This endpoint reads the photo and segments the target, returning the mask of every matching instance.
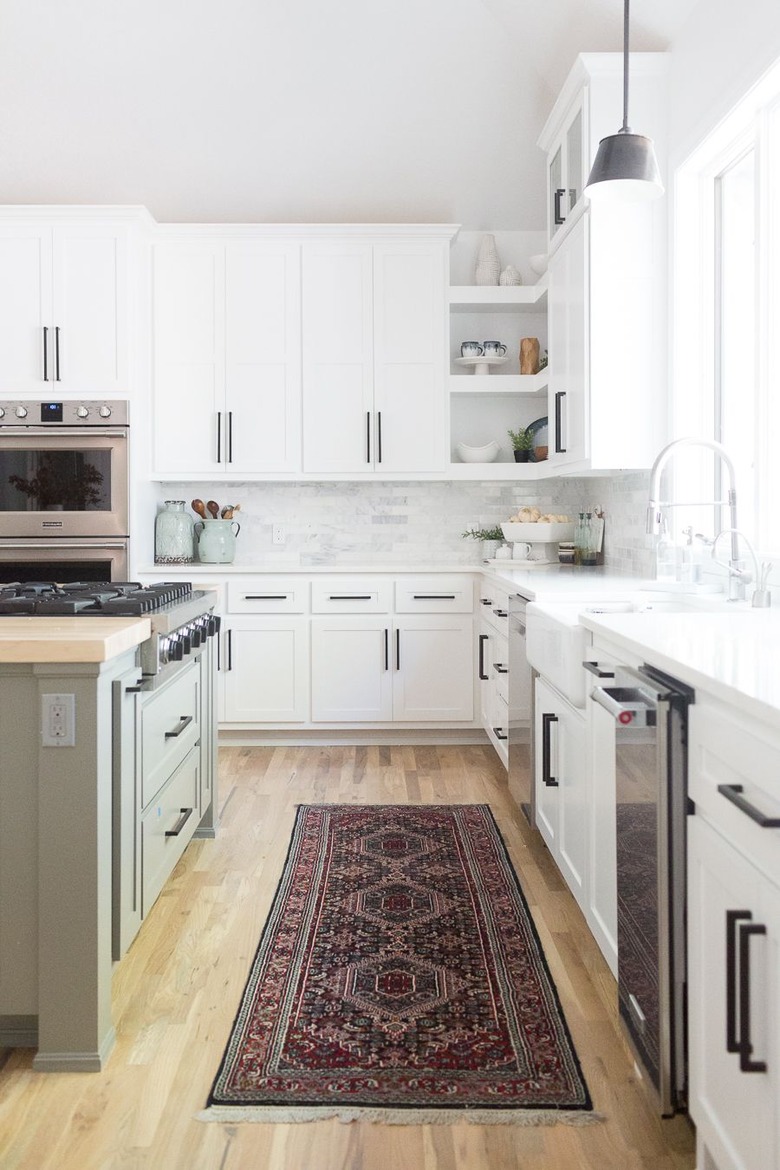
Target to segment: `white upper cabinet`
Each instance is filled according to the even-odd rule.
[[[165,241],[155,245],[153,261],[155,471],[164,474],[243,474],[296,471],[299,463],[300,360],[300,316],[299,245],[285,241],[248,240],[234,241]]]
[[[303,463],[305,472],[391,474],[440,471],[447,458],[445,387],[447,240],[422,242],[399,240],[385,242],[313,242],[303,245]]]
[[[665,436],[667,387],[666,252],[667,200],[645,203],[591,201],[581,192],[600,139],[618,130],[622,113],[622,53],[580,55],[541,134],[539,145],[548,152],[550,190],[549,337],[549,473],[649,468]],[[662,174],[665,170],[667,54],[644,53],[631,56],[631,119],[638,131],[654,139]],[[560,207],[562,223],[555,223],[555,208]]]
[[[61,393],[107,394],[129,391],[128,348],[129,318],[128,257],[128,227],[84,219],[54,224],[50,221],[24,222],[0,219],[0,311],[4,325],[0,335],[0,392],[7,395]]]

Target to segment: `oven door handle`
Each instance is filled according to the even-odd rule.
[[[127,438],[128,430],[124,427],[82,426],[67,426],[57,427],[52,425],[48,426],[32,425],[34,426],[12,426],[5,429],[15,438],[44,436],[50,438],[60,437],[71,438],[77,436]]]
[[[95,549],[126,549],[127,541],[92,541],[88,538],[83,541],[66,541],[59,536],[55,537],[57,549],[80,549],[84,550]],[[50,541],[6,541],[6,539],[0,539],[0,551],[7,549],[49,549],[54,548]]]

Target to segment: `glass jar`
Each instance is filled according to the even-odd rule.
[[[162,508],[158,513],[155,524],[155,564],[191,564],[194,560],[194,527],[192,517],[184,511],[185,501],[173,500],[165,500]]]

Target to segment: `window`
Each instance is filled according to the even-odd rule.
[[[780,439],[780,303],[780,67],[779,63],[679,169],[675,177],[674,240],[674,329],[672,375],[672,414],[675,437],[690,434],[718,439],[735,465],[739,526],[762,555],[780,554],[780,459],[775,445]],[[675,475],[677,499],[724,500],[728,485],[721,463],[705,454]],[[726,512],[703,506],[679,519],[710,536],[728,525]]]

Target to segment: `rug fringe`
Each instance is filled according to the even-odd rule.
[[[576,1126],[586,1126],[605,1122],[605,1116],[591,1111],[538,1109],[495,1110],[485,1109],[404,1109],[317,1107],[210,1106],[195,1115],[195,1120],[206,1122],[247,1122],[277,1124],[311,1122],[335,1119],[343,1123],[366,1122],[390,1125],[426,1125],[463,1124],[527,1126],[547,1126],[561,1124]]]

